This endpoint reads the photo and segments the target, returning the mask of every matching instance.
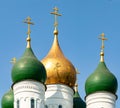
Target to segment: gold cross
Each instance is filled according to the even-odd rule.
[[[102,36],[98,38],[101,39],[102,43],[101,50],[104,50],[104,41],[108,39],[106,37],[105,39],[105,34],[103,33],[99,36]]]
[[[13,64],[17,63],[16,62],[16,58],[15,57],[11,59],[13,60],[9,61]]]
[[[24,23],[27,23],[28,25],[28,30],[27,34],[30,35],[31,31],[30,29],[30,25],[33,25],[35,23],[31,22],[31,18],[29,16],[25,19]]]
[[[55,22],[54,25],[56,29],[58,25],[57,17],[62,15],[58,13],[58,8],[56,6],[53,10],[55,11],[50,13],[55,15]]]
[[[80,73],[76,67],[76,74],[80,74]]]
[[[76,93],[78,90],[78,85],[77,78],[77,74],[81,74],[80,73],[76,67],[76,78],[75,87],[74,88]]]
[[[76,83],[77,81],[77,74],[81,74],[80,73],[76,67]]]

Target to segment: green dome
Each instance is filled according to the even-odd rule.
[[[76,91],[73,98],[73,108],[86,108],[86,104],[85,103],[81,98],[78,92],[79,91]]]
[[[86,95],[92,94],[92,93],[100,91],[105,91],[110,92],[114,94],[116,93],[118,84],[117,81],[116,77],[109,71],[104,62],[100,62],[98,65],[97,69],[95,70],[93,74],[90,75],[86,81],[85,85]]]
[[[4,95],[2,98],[1,103],[1,107],[4,108],[14,108],[14,103],[13,105],[14,101],[14,98],[13,91],[11,90],[9,91],[5,94]]]
[[[13,83],[14,83],[24,80],[29,79],[38,81],[44,83],[46,79],[46,71],[42,63],[38,60],[37,59],[34,54],[31,48],[26,48],[25,52],[21,58],[17,61],[16,62],[13,67],[12,70],[12,77]]]

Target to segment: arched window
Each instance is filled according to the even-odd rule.
[[[62,105],[59,105],[58,108],[62,108]]]
[[[19,108],[19,100],[17,100],[17,108]]]
[[[34,108],[35,103],[34,99],[31,99],[31,108]]]

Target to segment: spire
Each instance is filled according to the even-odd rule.
[[[53,14],[55,17],[54,27],[55,27],[54,31],[54,35],[58,35],[58,29],[57,31],[58,24],[57,17],[62,15],[58,13],[58,8],[56,6],[53,10],[55,11],[50,13]]]
[[[24,23],[27,23],[28,25],[28,30],[27,34],[28,36],[26,40],[27,40],[27,48],[30,48],[31,46],[30,42],[31,40],[30,36],[31,30],[30,29],[30,25],[33,25],[35,23],[31,22],[31,18],[29,16],[25,19]]]
[[[105,39],[105,34],[103,33],[99,36],[102,36],[98,38],[101,39],[102,43],[100,56],[101,58],[100,57],[100,62],[104,62],[104,41],[108,39],[106,37]]]

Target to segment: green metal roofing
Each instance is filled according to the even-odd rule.
[[[100,91],[105,91],[110,92],[114,94],[116,93],[118,84],[117,81],[116,77],[109,71],[104,62],[100,62],[98,65],[97,69],[94,71],[95,72],[91,74],[86,81],[85,85],[86,95],[92,94],[92,93]]]
[[[14,103],[14,99],[13,92],[14,91],[10,90],[5,94],[4,95],[2,98],[1,103],[1,107],[4,108],[14,108],[14,104],[12,103]]]
[[[26,48],[25,52],[21,58],[17,61],[16,62],[13,67],[12,70],[12,77],[13,83],[15,83],[23,80],[30,79],[38,81],[44,83],[46,79],[46,71],[43,65],[35,56],[31,48]]]
[[[86,108],[86,104],[85,103],[81,98],[78,92],[79,91],[76,91],[73,98],[73,108]]]

